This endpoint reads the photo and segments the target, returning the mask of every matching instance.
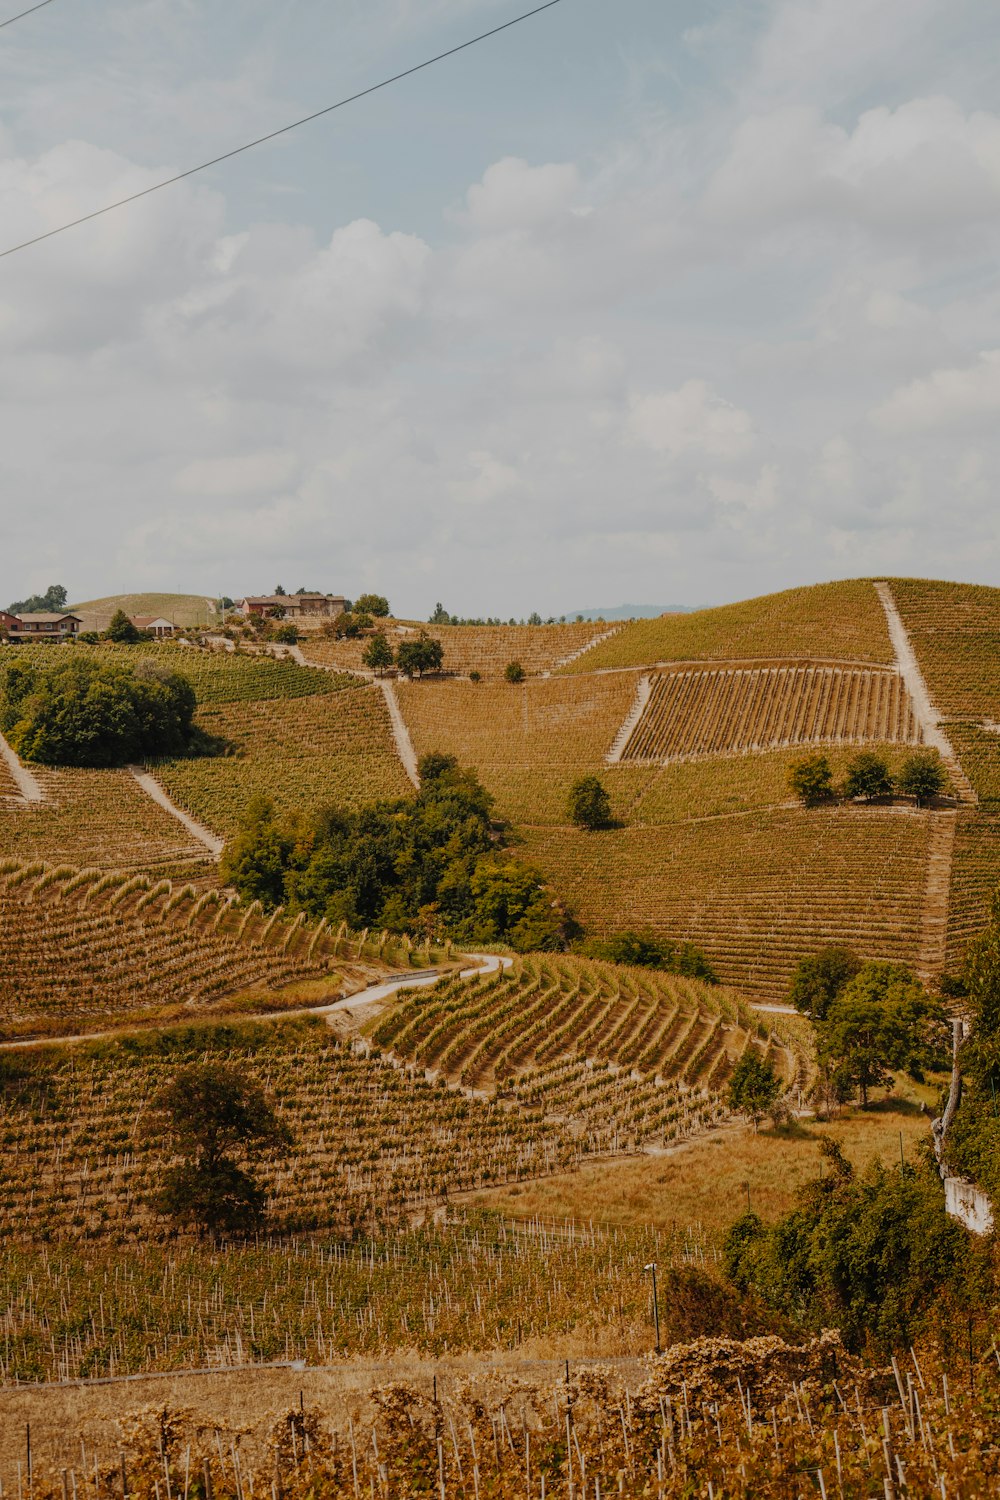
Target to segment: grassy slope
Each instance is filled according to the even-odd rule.
[[[570,673],[644,665],[660,661],[803,657],[888,663],[894,659],[884,613],[870,580],[849,580],[786,591],[713,609],[634,622],[563,670]]]
[[[144,615],[161,616],[180,626],[190,626],[215,623],[217,619],[213,601],[204,596],[184,594],[151,593],[128,593],[72,604],[71,610],[82,617],[84,631],[105,629],[112,615],[120,608],[130,615]]]

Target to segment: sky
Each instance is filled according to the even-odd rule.
[[[398,614],[545,615],[624,602],[712,604],[830,578],[889,573],[1000,582],[1000,11],[972,0],[563,0],[545,13],[270,144],[0,262],[0,605],[59,581],[76,600],[139,589],[237,595],[275,587],[386,592]],[[0,250],[342,98],[519,14],[527,0],[92,0],[58,0],[0,32]]]

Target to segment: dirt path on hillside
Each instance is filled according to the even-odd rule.
[[[384,697],[390,718],[393,736],[398,756],[409,779],[415,788],[420,790],[417,757],[392,683],[384,678],[377,683]]]
[[[936,811],[931,814],[926,883],[921,916],[920,945],[915,966],[917,974],[925,982],[940,976],[946,968],[948,923],[952,864],[958,814],[953,811]]]
[[[890,585],[882,580],[873,584],[885,611],[891,643],[896,655],[896,666],[907,688],[926,743],[938,750],[950,773],[957,795],[961,801],[976,803],[978,799],[940,722],[940,716],[933,704],[906,628],[895,602]]]
[[[26,768],[4,737],[0,734],[0,755],[6,763],[23,799],[29,803],[39,803],[45,800],[43,789],[32,774]]]
[[[607,765],[619,764],[630,740],[649,702],[652,690],[652,681],[648,673],[644,673],[637,684],[634,699],[625,719],[617,732],[611,747],[604,758]]]
[[[224,846],[224,841],[199,822],[177,806],[153,776],[138,766],[128,766],[130,773],[143,792],[185,828],[187,832],[211,854],[214,859],[220,859]]]

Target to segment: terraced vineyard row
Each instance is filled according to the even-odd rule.
[[[682,670],[654,675],[649,700],[621,755],[623,760],[667,762],[701,756],[741,753],[783,746],[830,743],[921,743],[923,736],[902,678],[893,671],[805,664],[773,667],[732,666],[711,670]]]
[[[717,608],[634,621],[565,669],[570,672],[587,672],[604,668],[644,667],[668,661],[797,658],[889,664],[895,660],[884,613],[871,581],[849,580],[786,591]]]
[[[669,1139],[690,1129],[692,1113],[698,1128],[720,1114],[718,1096],[734,1062],[749,1045],[771,1051],[785,1079],[798,1082],[806,1067],[802,1052],[793,1043],[782,1044],[736,996],[695,981],[562,956],[519,959],[509,969],[488,978],[463,981],[453,977],[399,1001],[373,1030],[372,1041],[415,1066],[429,1069],[477,1090],[496,1091],[543,1106],[547,1112],[609,1128],[614,1120],[630,1118],[646,1133]]]
[[[238,651],[230,652],[222,647],[204,648],[183,646],[178,642],[144,642],[133,645],[102,644],[96,647],[80,644],[73,646],[73,660],[90,659],[133,668],[145,662],[179,673],[193,684],[199,703],[269,700],[331,694],[353,684],[351,678],[300,665],[292,660]],[[53,654],[52,648],[25,646],[9,657],[43,666],[66,660],[64,653]]]
[[[134,1022],[150,1017],[195,1015],[225,997],[242,994],[255,1009],[282,1008],[281,989],[307,982],[309,1002],[331,1001],[380,977],[387,962],[409,964],[412,947],[408,939],[379,934],[351,936],[345,930],[262,912],[258,902],[243,907],[215,889],[146,876],[0,861],[0,1036],[68,1033],[85,1027]],[[438,956],[425,949],[420,963]]]
[[[890,586],[936,708],[945,717],[1000,720],[1000,588],[922,580],[893,579]]]
[[[174,818],[153,802],[125,770],[52,769],[33,765],[32,774],[41,787],[45,801],[31,804],[0,799],[0,855],[25,860],[40,859],[55,863],[94,864],[109,869],[190,869],[192,878],[206,867],[205,850]]]
[[[929,815],[905,809],[844,809],[804,812],[788,809],[588,834],[565,828],[522,828],[520,850],[554,885],[589,932],[597,934],[648,925],[672,938],[692,940],[706,950],[722,980],[766,1001],[783,999],[798,959],[831,942],[852,947],[862,956],[917,963],[928,862]]]
[[[351,689],[327,696],[234,704],[210,704],[199,713],[197,721],[206,731],[223,739],[232,752],[221,757],[184,759],[158,763],[152,769],[173,800],[221,836],[235,833],[247,802],[254,794],[270,797],[281,812],[307,812],[325,804],[351,805],[407,795],[412,789],[395,750],[386,703],[378,688],[354,684]]]
[[[421,629],[442,642],[444,650],[444,672],[461,676],[477,670],[484,679],[501,678],[508,663],[516,659],[530,676],[553,670],[558,664],[607,632],[611,627],[601,621],[538,626],[414,626],[401,628],[393,623],[386,624],[386,635],[394,649]],[[323,637],[306,636],[300,644],[305,658],[323,665],[351,670],[364,670],[361,658],[366,642],[362,640],[331,641]]]
[[[134,1034],[120,1041],[39,1049],[8,1064],[8,1100],[4,1122],[4,1172],[0,1182],[0,1236],[8,1241],[71,1240],[111,1236],[119,1240],[140,1240],[168,1232],[147,1207],[165,1164],[155,1133],[147,1130],[150,1102],[181,1066],[212,1060],[235,1067],[267,1090],[296,1138],[289,1154],[263,1166],[270,1223],[282,1233],[394,1224],[413,1210],[440,1202],[449,1193],[540,1175],[575,1164],[585,1147],[565,1124],[545,1121],[541,1110],[473,1099],[378,1060],[359,1055],[316,1018],[250,1024],[194,1025]]]

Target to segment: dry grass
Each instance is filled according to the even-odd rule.
[[[596,669],[641,666],[663,661],[801,657],[891,664],[894,657],[883,610],[873,586],[868,580],[849,580],[795,589],[718,608],[634,622],[566,668],[571,672],[589,672]]]
[[[774,1220],[793,1208],[797,1189],[821,1171],[820,1143],[823,1136],[833,1137],[858,1168],[877,1157],[891,1163],[899,1160],[901,1132],[906,1159],[913,1160],[920,1146],[930,1140],[929,1115],[921,1114],[919,1104],[935,1097],[935,1089],[917,1086],[901,1080],[898,1094],[865,1111],[852,1107],[830,1122],[802,1121],[779,1130],[763,1127],[756,1136],[748,1126],[726,1128],[663,1154],[585,1164],[575,1171],[470,1196],[470,1206],[494,1208],[512,1217],[591,1220],[628,1226],[643,1224],[665,1231],[680,1225],[698,1226],[708,1234],[724,1230],[746,1208],[748,1184],[752,1209],[766,1219]]]

